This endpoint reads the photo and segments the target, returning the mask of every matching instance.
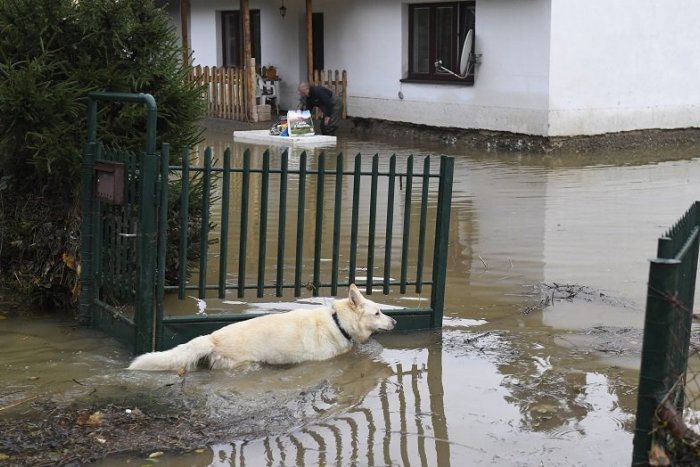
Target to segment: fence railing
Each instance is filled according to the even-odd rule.
[[[638,394],[637,414],[634,440],[633,465],[698,465],[700,437],[687,427],[684,417],[694,417],[697,432],[697,414],[700,391],[695,378],[700,375],[700,369],[689,371],[689,349],[697,358],[700,353],[700,348],[691,342],[691,332],[700,235],[700,202],[695,202],[678,222],[658,241],[657,258],[651,260],[648,287]],[[656,463],[662,458],[668,458],[673,464]]]

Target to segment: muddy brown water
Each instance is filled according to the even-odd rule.
[[[385,334],[334,360],[279,368],[256,366],[229,372],[198,372],[188,375],[184,384],[176,375],[127,373],[124,369],[130,357],[121,346],[105,336],[64,323],[27,319],[0,319],[0,407],[10,407],[4,415],[19,414],[25,401],[38,397],[67,402],[95,390],[107,394],[170,389],[169,396],[197,402],[214,419],[231,424],[234,437],[185,453],[166,453],[148,461],[143,453],[115,455],[97,463],[102,466],[157,464],[179,466],[280,465],[588,465],[628,465],[630,461],[648,259],[654,255],[657,239],[700,195],[700,147],[666,152],[662,157],[654,151],[601,154],[520,155],[479,152],[457,147],[401,144],[394,141],[364,141],[343,137],[335,149],[345,154],[452,155],[456,157],[445,317],[443,330]],[[210,313],[232,308],[284,310],[300,304],[273,298],[262,301],[208,299]],[[232,142],[229,134],[209,132],[207,142],[219,153]],[[170,309],[188,313],[196,311],[196,302],[170,303]]]

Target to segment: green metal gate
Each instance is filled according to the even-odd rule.
[[[177,315],[164,310],[173,300],[241,298],[253,296],[264,301],[277,297],[335,297],[354,282],[368,293],[425,295],[425,306],[409,308],[399,306],[384,310],[398,321],[397,329],[435,328],[442,324],[454,159],[441,155],[437,171],[433,158],[361,156],[346,160],[344,156],[272,154],[233,153],[228,147],[217,161],[211,148],[205,149],[200,165],[192,165],[193,156],[184,150],[177,160],[171,159],[167,144],[155,151],[155,102],[150,95],[90,94],[90,130],[83,163],[82,183],[84,187],[81,262],[81,313],[86,320],[122,340],[137,354],[156,349],[165,349],[233,322],[259,316],[255,312]],[[101,146],[96,134],[97,101],[143,102],[149,109],[145,151],[141,154]],[[189,244],[193,228],[199,229],[197,245]],[[196,207],[201,217],[195,227],[190,213]],[[214,211],[218,215],[216,225],[209,218]],[[171,263],[177,258],[176,271]]]
[[[113,335],[131,347],[135,354],[152,350],[155,342],[153,311],[155,284],[156,244],[156,196],[158,175],[155,138],[156,132],[156,102],[150,94],[103,93],[90,93],[88,108],[88,141],[83,155],[81,179],[83,190],[82,195],[80,299],[80,318]],[[126,149],[102,147],[97,137],[97,111],[99,102],[125,102],[145,105],[148,110],[144,151],[138,154]]]

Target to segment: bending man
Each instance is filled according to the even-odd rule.
[[[342,101],[331,90],[321,86],[313,86],[306,82],[299,83],[298,89],[301,99],[300,106],[302,110],[313,110],[315,107],[320,109],[323,115],[321,127],[321,133],[324,135],[335,135],[339,125],[342,113]]]

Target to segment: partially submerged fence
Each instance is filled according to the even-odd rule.
[[[697,337],[691,340],[693,324],[693,308],[697,269],[700,223],[700,202],[695,202],[678,222],[658,241],[657,258],[651,260],[648,287],[634,442],[633,465],[698,465],[700,461],[700,411],[700,367],[700,347]]]
[[[442,322],[454,159],[440,156],[438,171],[432,158],[357,156],[347,162],[342,154],[335,157],[281,154],[273,165],[269,150],[254,159],[247,150],[235,161],[231,149],[224,151],[222,165],[214,164],[211,149],[205,151],[203,165],[193,166],[187,151],[172,160],[167,143],[157,152],[155,144],[155,102],[150,95],[91,93],[90,98],[89,135],[82,166],[83,208],[81,259],[81,317],[123,341],[136,353],[167,348],[230,323],[258,316],[259,312],[174,316],[165,310],[165,296],[187,299],[253,295],[262,299],[286,295],[322,297],[342,294],[351,282],[363,286],[370,295],[376,292],[407,294],[411,289],[426,306],[393,308],[385,311],[397,319],[399,329],[440,327]],[[115,101],[147,104],[149,112],[145,153],[102,147],[96,135],[97,101]],[[216,226],[212,220],[213,211],[218,215]]]
[[[190,167],[190,154],[184,153],[179,166],[169,166],[170,175],[181,181],[179,230],[180,238],[177,256],[188,250],[186,231],[191,222],[188,217],[189,179],[200,174],[205,194],[215,184],[220,186],[218,201],[219,224],[215,229],[208,216],[201,223],[197,280],[188,281],[185,261],[180,261],[176,283],[162,283],[157,289],[176,292],[181,300],[195,293],[199,299],[215,296],[221,300],[234,293],[236,297],[335,296],[345,293],[350,282],[364,287],[367,294],[413,293],[427,297],[423,308],[396,308],[386,311],[398,320],[398,329],[441,327],[443,309],[453,166],[453,158],[440,156],[438,170],[434,170],[435,160],[425,156],[418,165],[413,155],[403,159],[399,169],[399,158],[393,154],[380,168],[380,157],[357,155],[348,161],[342,154],[329,157],[322,153],[312,159],[305,152],[297,157],[286,151],[277,157],[275,167],[269,149],[254,161],[250,151],[246,150],[235,165],[230,147],[224,151],[222,164],[214,167],[212,150],[205,150],[202,167]],[[155,346],[166,348],[227,323],[241,319],[241,315],[166,316],[160,311],[157,319],[162,339]],[[168,220],[161,217],[159,231],[163,245]],[[202,197],[201,213],[212,211],[209,197]],[[211,273],[208,259],[213,256],[218,259]],[[236,252],[235,265],[231,266],[231,250]],[[217,246],[209,245],[214,236]]]

